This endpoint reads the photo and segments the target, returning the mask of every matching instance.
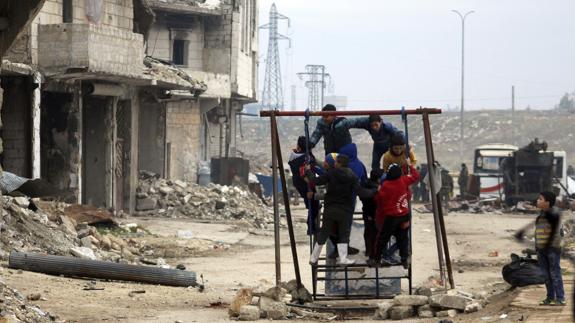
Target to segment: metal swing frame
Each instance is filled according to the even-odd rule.
[[[435,160],[429,119],[429,115],[442,113],[441,109],[421,108],[414,109],[388,110],[326,111],[289,111],[267,110],[260,111],[260,117],[270,117],[272,168],[274,227],[275,269],[276,287],[281,285],[280,225],[278,190],[278,172],[281,184],[285,211],[295,275],[298,288],[303,287],[301,279],[297,250],[285,175],[283,160],[277,126],[277,117],[333,116],[401,115],[406,124],[408,115],[421,115],[422,119],[428,168],[429,184],[430,188],[440,275],[442,283],[446,286],[446,272],[450,287],[455,288],[443,214],[443,210],[438,198],[438,189],[435,185],[435,174],[433,170],[435,166]],[[410,262],[407,276],[395,277],[379,277],[379,269],[375,268],[375,278],[348,278],[348,269],[368,267],[364,264],[357,264],[345,266],[330,266],[324,265],[312,266],[312,279],[314,299],[330,300],[335,299],[367,299],[392,297],[389,295],[381,294],[379,290],[379,279],[394,278],[409,278],[409,293],[412,293],[412,262]],[[345,275],[346,294],[339,297],[329,297],[324,294],[317,294],[317,281],[326,279],[317,276],[317,271],[324,272],[328,269],[343,271]],[[349,295],[349,281],[367,279],[376,281],[376,295]],[[411,251],[411,228],[410,230],[410,255]],[[337,278],[331,280],[342,280]]]

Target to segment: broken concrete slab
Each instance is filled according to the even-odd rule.
[[[262,318],[265,318],[275,320],[279,320],[284,319],[288,316],[289,311],[285,303],[276,301],[268,297],[263,296],[259,298],[258,304]]]
[[[413,306],[393,306],[389,311],[389,317],[393,320],[401,320],[412,317],[415,315],[415,310]]]
[[[98,260],[92,249],[84,247],[74,247],[70,249],[70,253],[74,256],[78,258],[94,260]]]
[[[163,186],[159,188],[159,190],[162,194],[167,195],[174,192],[175,190],[172,188],[167,186]]]
[[[260,319],[260,310],[257,306],[249,305],[244,305],[240,307],[240,309],[238,319],[238,320],[243,321],[255,321]]]
[[[467,298],[461,296],[442,294],[438,295],[434,295],[429,298],[430,305],[435,308],[452,309],[461,310],[459,311],[464,311],[466,306],[467,306],[468,302]]]
[[[136,210],[139,211],[146,211],[155,209],[157,205],[157,200],[153,198],[141,198],[137,199],[136,206]]]
[[[418,310],[418,317],[423,318],[431,318],[435,317],[435,313],[434,312],[430,310],[426,310],[422,311]]]
[[[483,308],[482,304],[481,304],[478,302],[474,302],[467,305],[464,311],[466,313],[473,313],[479,311]]]
[[[19,197],[14,197],[13,200],[18,206],[26,208],[29,206],[30,202],[28,197],[25,197],[21,196]]]
[[[64,232],[72,236],[76,236],[77,232],[75,228],[76,226],[76,221],[64,215],[60,215],[59,218],[61,224],[64,230]]]
[[[92,241],[91,236],[85,236],[84,238],[80,239],[82,247],[88,248],[91,249],[92,247]]]
[[[458,313],[457,310],[452,309],[448,310],[440,311],[436,312],[436,317],[440,318],[443,317],[448,317],[452,318],[456,316],[457,316]]]
[[[421,295],[429,297],[432,296],[432,292],[430,288],[426,287],[418,287],[415,291],[415,295]]]
[[[398,295],[394,297],[393,301],[395,305],[402,306],[420,306],[424,305],[428,303],[429,299],[427,296],[419,295]]]
[[[374,317],[374,319],[379,320],[385,320],[389,319],[389,310],[393,307],[393,303],[391,302],[387,302],[383,303],[379,303],[377,304],[378,308],[376,310]]]

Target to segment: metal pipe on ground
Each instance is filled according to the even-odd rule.
[[[180,287],[194,287],[198,286],[195,272],[135,265],[123,264],[61,256],[48,255],[11,251],[9,258],[9,268],[48,274],[55,275],[62,275],[70,277],[82,277],[102,279],[130,281]]]

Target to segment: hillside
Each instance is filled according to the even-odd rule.
[[[551,150],[566,150],[568,163],[573,164],[575,160],[575,114],[570,114],[554,111],[517,111],[515,125],[512,125],[510,111],[472,111],[466,113],[465,132],[464,162],[472,164],[474,148],[479,145],[497,142],[515,144],[521,147],[527,144],[534,138],[547,141]],[[459,156],[459,113],[445,113],[430,116],[433,142],[436,159],[452,171],[456,171],[461,163]],[[257,163],[270,162],[270,138],[269,119],[265,118],[243,117],[242,124],[243,137],[238,135],[238,149],[250,156],[256,156]],[[304,134],[304,125],[303,118],[280,118],[278,122],[278,128],[282,144],[282,151],[286,161],[290,150],[295,144],[297,137]],[[410,140],[420,161],[426,160],[421,118],[417,116],[409,116],[409,132]],[[358,145],[360,158],[368,167],[371,160],[371,139],[366,131],[360,130],[352,130],[353,141]],[[385,118],[399,128],[404,129],[399,116]],[[314,130],[317,117],[310,122],[310,131]],[[324,147],[321,143],[317,147]]]

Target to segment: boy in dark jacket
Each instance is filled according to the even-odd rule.
[[[334,227],[337,227],[338,237],[337,248],[339,256],[338,264],[344,265],[353,264],[355,261],[347,258],[350,232],[349,220],[349,216],[353,211],[353,197],[355,192],[362,197],[366,197],[373,196],[375,192],[371,192],[364,190],[360,187],[358,178],[348,166],[348,157],[335,153],[327,154],[325,160],[326,172],[318,177],[306,165],[306,177],[308,182],[318,185],[327,185],[327,188],[324,201],[325,207],[322,224],[317,241],[310,256],[310,264],[314,265],[317,264],[321,251]]]
[[[537,206],[541,211],[535,222],[535,241],[538,259],[540,267],[547,277],[546,283],[547,297],[539,305],[565,305],[565,295],[560,264],[561,246],[561,235],[560,231],[561,225],[561,221],[559,212],[554,206],[556,199],[556,195],[552,192],[541,192],[537,202]]]
[[[364,231],[365,255],[369,256],[373,254],[373,248],[376,241],[377,232],[377,228],[375,224],[375,219],[376,215],[377,205],[374,198],[362,198],[362,215],[364,223]],[[377,190],[379,186],[380,180],[383,175],[383,170],[379,169],[376,169],[371,171],[369,180],[364,183],[363,186],[365,189],[372,190]]]
[[[409,201],[411,194],[409,188],[410,185],[417,182],[419,178],[419,174],[415,168],[408,162],[410,170],[410,175],[402,175],[402,168],[397,164],[392,164],[387,171],[386,179],[381,186],[375,198],[377,204],[376,223],[378,230],[377,246],[374,251],[374,255],[368,260],[369,265],[374,265],[378,264],[381,258],[381,253],[387,245],[392,235],[395,236],[399,248],[402,266],[407,269],[409,258],[408,229],[410,224],[410,218]]]
[[[317,230],[316,225],[317,221],[316,220],[320,210],[320,202],[312,197],[316,192],[315,186],[308,184],[305,180],[305,176],[303,170],[304,166],[306,163],[306,156],[305,152],[306,138],[303,136],[299,136],[296,147],[292,152],[289,158],[289,164],[291,171],[293,184],[296,189],[303,200],[308,210],[307,226],[308,226],[307,234],[311,235],[315,234]],[[315,158],[310,151],[310,157],[308,162],[313,169],[317,167]]]

